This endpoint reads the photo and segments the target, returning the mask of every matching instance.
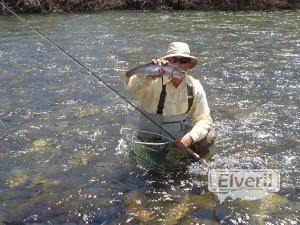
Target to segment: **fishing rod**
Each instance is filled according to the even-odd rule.
[[[107,88],[118,96],[143,115],[144,116],[150,121],[158,127],[175,141],[176,139],[174,136],[164,129],[156,122],[140,109],[117,91],[110,85],[107,83],[91,70],[78,60],[65,50],[57,44],[55,43],[49,38],[40,31],[39,30],[35,28],[21,17],[18,15],[3,2],[2,3],[3,7],[6,9],[23,23],[40,36],[44,38],[46,40],[57,49],[68,57],[82,68],[89,74],[93,76],[96,80],[101,82]],[[199,155],[189,148],[187,148],[187,151],[195,158],[199,160],[206,165],[207,165],[206,161],[203,159],[201,159]]]

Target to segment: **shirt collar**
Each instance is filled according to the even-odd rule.
[[[170,82],[170,78],[168,76],[164,75],[163,76],[163,85],[164,85],[169,82]]]
[[[163,85],[164,85],[169,82],[171,82],[171,80],[168,76],[164,75],[163,76]],[[192,83],[191,82],[191,81],[187,75],[185,75],[182,82],[184,82],[188,84]]]

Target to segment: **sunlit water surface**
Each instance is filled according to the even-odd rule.
[[[137,104],[125,89],[120,74],[138,64],[147,62],[153,58],[163,56],[170,41],[184,41],[189,43],[193,53],[201,58],[201,64],[190,73],[204,85],[215,123],[214,128],[218,136],[210,157],[212,168],[264,168],[281,170],[281,188],[279,192],[257,201],[228,200],[221,203],[207,189],[207,179],[200,164],[195,163],[182,173],[158,175],[149,174],[132,163],[127,150],[121,142],[120,129],[124,127],[133,127],[139,114],[116,95],[107,89],[47,42],[11,16],[0,16],[0,224],[197,224],[299,224],[300,194],[299,156],[300,52],[300,12],[164,12],[119,12],[115,11],[95,14],[37,15],[23,15],[26,20],[98,74],[105,82]]]

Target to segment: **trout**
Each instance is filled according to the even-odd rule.
[[[174,77],[179,78],[179,79],[183,78],[186,72],[180,69],[169,64],[166,64],[160,65],[152,63],[148,63],[148,64],[141,65],[134,68],[126,72],[125,75],[126,76],[129,78],[134,75],[154,76],[158,76],[162,74],[166,75],[171,78]]]

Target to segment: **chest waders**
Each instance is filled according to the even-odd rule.
[[[165,130],[170,133],[173,137],[177,137],[182,136],[187,132],[187,130],[191,128],[186,122],[188,114],[193,103],[194,98],[193,93],[193,87],[187,84],[188,104],[188,109],[184,114],[171,116],[164,116],[163,113],[164,106],[166,95],[166,84],[162,85],[162,89],[161,91],[156,113],[151,113],[143,112],[146,114],[153,120],[158,124]],[[142,116],[139,121],[139,130],[156,133],[170,138],[168,134],[162,130],[151,121],[147,120]],[[151,137],[142,137],[147,138],[151,139]]]

